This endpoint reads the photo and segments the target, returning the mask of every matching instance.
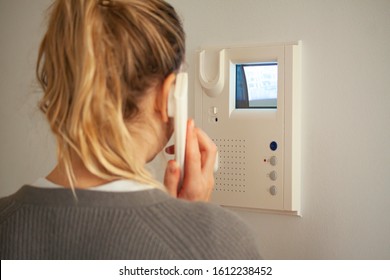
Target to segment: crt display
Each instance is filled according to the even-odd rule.
[[[278,74],[278,66],[276,62],[272,62],[268,63],[246,64],[236,64],[236,108],[251,108],[268,109],[277,108]]]

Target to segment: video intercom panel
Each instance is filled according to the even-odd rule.
[[[211,137],[218,147],[219,157],[219,168],[215,176],[215,186],[212,201],[225,206],[248,208],[295,215],[300,215],[301,141],[301,42],[284,44],[252,46],[202,48],[196,53],[197,63],[195,86],[195,116],[197,124]]]

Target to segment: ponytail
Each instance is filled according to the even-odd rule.
[[[72,186],[77,184],[72,165],[72,159],[79,157],[87,169],[95,175],[106,180],[114,180],[122,178],[133,179],[142,182],[156,184],[137,157],[134,147],[134,136],[128,128],[128,124],[139,114],[138,104],[149,88],[163,81],[169,74],[178,70],[184,58],[184,31],[176,13],[170,5],[161,0],[56,0],[51,7],[48,28],[40,47],[37,66],[37,77],[44,91],[44,95],[40,102],[40,108],[47,118],[57,141],[58,159],[64,166]]]

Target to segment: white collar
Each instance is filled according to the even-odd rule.
[[[155,188],[152,186],[143,184],[135,181],[122,179],[124,180],[119,180],[110,182],[99,186],[87,188],[86,190],[94,191],[117,192],[132,192],[148,190]],[[55,184],[45,178],[40,178],[34,182],[32,186],[43,188],[51,188],[49,189],[58,188],[64,188],[63,186]]]

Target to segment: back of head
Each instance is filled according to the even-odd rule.
[[[74,157],[81,159],[86,168],[95,175],[108,180],[123,178],[134,179],[145,182],[153,182],[141,163],[136,160],[136,152],[131,144],[134,137],[128,127],[129,122],[134,121],[139,113],[138,104],[148,89],[159,84],[170,74],[178,70],[184,58],[184,33],[181,22],[173,8],[162,0],[55,0],[50,9],[50,14],[47,31],[41,44],[37,67],[37,77],[45,93],[39,106],[45,114],[57,139],[58,147],[58,158],[65,168],[71,183],[75,181],[71,162]]]

